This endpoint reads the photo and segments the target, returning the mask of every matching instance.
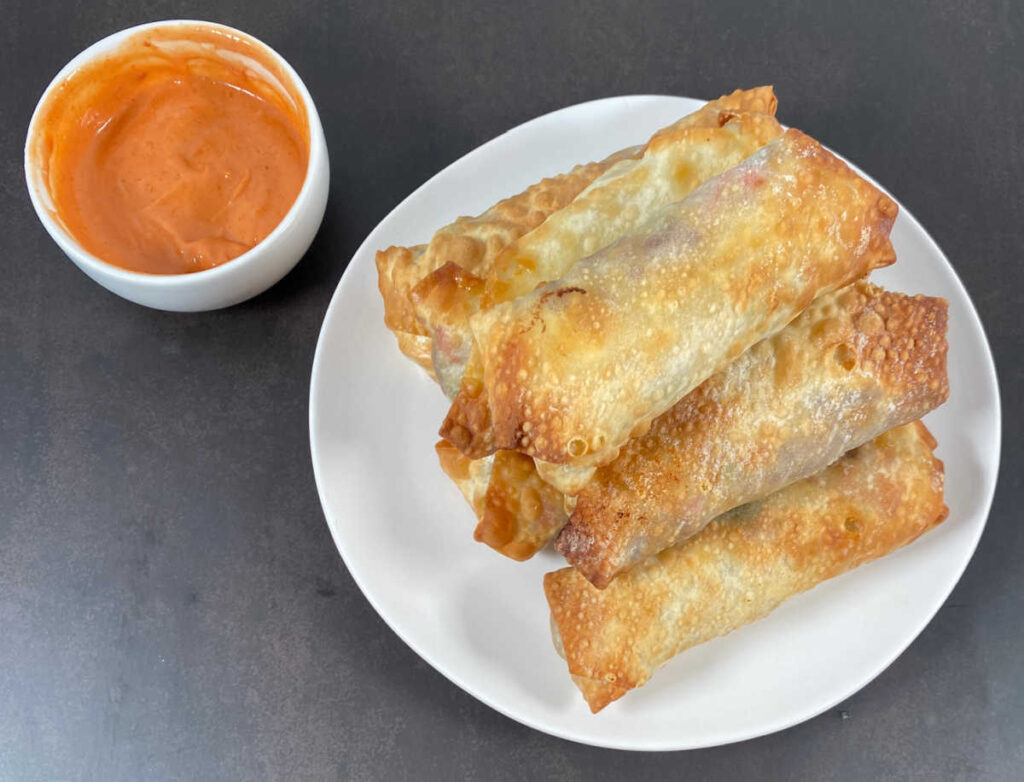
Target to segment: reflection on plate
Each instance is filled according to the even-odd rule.
[[[978,317],[948,260],[904,207],[891,234],[900,260],[871,278],[894,290],[946,297],[950,302],[949,402],[924,420],[939,442],[937,454],[945,463],[949,521],[907,548],[792,599],[763,621],[682,654],[664,667],[649,685],[593,717],[551,645],[548,611],[541,586],[542,574],[563,565],[561,558],[547,550],[525,564],[508,560],[473,540],[474,515],[438,466],[433,449],[437,426],[449,406],[437,386],[401,355],[385,327],[373,260],[377,248],[427,241],[432,230],[463,214],[472,214],[542,178],[634,143],[701,105],[690,98],[635,96],[594,101],[558,111],[522,125],[470,153],[420,187],[379,224],[352,258],[325,317],[311,377],[310,438],[316,480],[331,533],[352,575],[372,605],[405,642],[457,685],[511,718],[556,736],[600,746],[647,750],[696,748],[741,740],[783,729],[826,710],[872,680],[917,636],[951,591],[976,547],[991,502],[999,459],[1000,417],[994,366]]]

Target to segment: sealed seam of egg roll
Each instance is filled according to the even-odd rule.
[[[610,462],[628,439],[643,433],[654,419],[753,344],[779,331],[820,295],[847,285],[896,259],[888,236],[897,212],[896,204],[811,138],[792,128],[732,169],[702,185],[687,198],[660,210],[653,218],[606,249],[578,262],[565,276],[515,300],[479,312],[470,319],[484,369],[483,389],[494,433],[470,430],[484,417],[455,415],[460,425],[445,436],[468,455],[479,456],[475,445],[519,450],[544,461],[575,466],[598,466]]]
[[[435,447],[442,469],[457,485],[479,520],[473,536],[505,556],[520,561],[530,558],[554,537],[567,520],[563,495],[540,479],[529,456],[510,451],[501,451],[479,460],[471,460],[445,441],[440,441]]]
[[[551,611],[555,642],[594,713],[632,689],[643,685],[656,670],[676,654],[766,616],[787,598],[909,543],[944,519],[942,463],[933,457],[934,441],[921,423],[917,422],[892,430],[854,451],[820,473],[721,517],[683,545],[664,551],[602,590],[597,590],[571,567],[545,575],[544,587]]]
[[[819,471],[847,451],[896,426],[917,420],[944,402],[948,395],[945,300],[890,292],[863,281],[820,298],[777,335],[758,343],[656,420],[647,433],[627,443],[616,460],[600,468],[579,494],[570,521],[558,538],[557,549],[598,588],[643,559],[696,534],[710,519]]]
[[[473,344],[468,318],[476,311],[531,291],[540,283],[559,278],[578,260],[602,248],[641,223],[658,208],[685,197],[706,180],[730,168],[782,133],[782,128],[772,115],[777,104],[771,87],[762,87],[721,97],[657,133],[645,145],[642,156],[624,161],[608,169],[572,202],[498,253],[484,284],[474,284],[473,278],[482,276],[479,270],[470,276],[461,268],[442,267],[419,283],[411,292],[417,315],[433,339],[433,364],[445,393],[453,397],[458,390]]]
[[[552,213],[568,204],[586,187],[605,171],[619,161],[640,154],[638,147],[618,152],[603,161],[577,166],[568,173],[545,179],[522,192],[499,202],[478,217],[462,217],[437,231],[428,245],[409,247],[394,246],[377,252],[378,285],[384,304],[386,326],[394,332],[403,352],[433,374],[431,337],[417,317],[410,292],[422,279],[448,262],[468,273],[487,273],[493,260],[510,242],[539,225]]]

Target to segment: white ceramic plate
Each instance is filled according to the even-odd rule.
[[[908,211],[902,208],[892,235],[900,261],[874,277],[892,289],[942,296],[950,300],[950,402],[926,419],[945,465],[949,520],[913,545],[792,599],[765,620],[678,656],[648,683],[594,717],[584,705],[551,641],[541,575],[563,565],[558,555],[546,550],[526,563],[511,562],[471,538],[476,521],[459,493],[439,469],[432,446],[448,404],[437,386],[399,352],[392,335],[385,329],[374,264],[375,249],[426,242],[434,230],[463,214],[475,214],[542,178],[640,141],[702,103],[687,98],[636,96],[599,100],[560,110],[521,125],[463,157],[416,190],[376,227],[353,257],[326,313],[313,366],[310,402],[311,451],[320,498],[335,542],[354,579],[379,614],[410,647],[457,685],[507,716],[547,733],[594,745],[637,750],[665,750],[713,746],[771,733],[813,717],[851,695],[885,669],[916,637],[950,593],[976,547],[994,492],[1000,449],[1000,411],[994,365],[977,313],[947,259]]]

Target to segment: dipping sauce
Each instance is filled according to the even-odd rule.
[[[142,31],[107,57],[77,70],[54,92],[42,115],[37,153],[57,218],[85,249],[104,261],[127,269],[156,274],[180,274],[212,268],[243,254],[270,234],[294,204],[307,174],[310,141],[304,105],[287,74],[262,44],[213,27],[186,25]]]

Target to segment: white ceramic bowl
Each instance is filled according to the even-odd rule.
[[[301,79],[287,61],[270,47],[244,32],[219,24],[190,20],[166,20],[125,29],[95,43],[73,59],[57,74],[41,97],[30,122],[25,148],[25,175],[32,203],[46,230],[70,259],[91,278],[107,289],[133,302],[158,309],[177,311],[201,311],[226,307],[253,297],[273,285],[292,269],[311,244],[324,215],[329,185],[328,155],[322,126],[314,103]],[[43,107],[51,93],[75,71],[87,63],[106,56],[132,36],[148,29],[194,25],[217,29],[261,44],[288,77],[304,103],[308,121],[310,146],[308,167],[303,187],[291,208],[276,228],[261,242],[250,250],[225,264],[206,270],[184,274],[162,275],[130,271],[109,263],[86,251],[64,227],[57,215],[33,147]]]

